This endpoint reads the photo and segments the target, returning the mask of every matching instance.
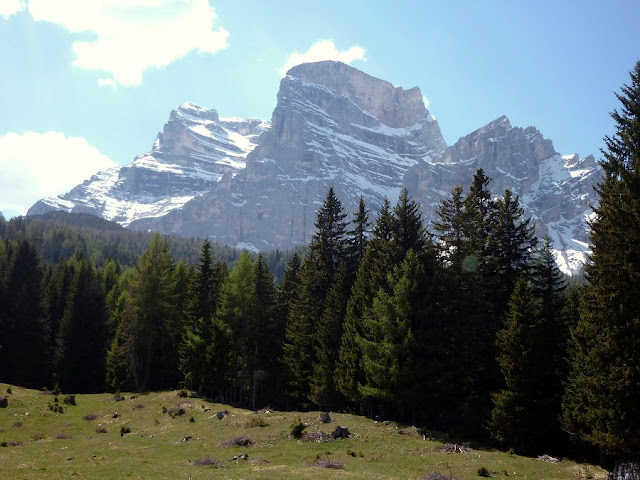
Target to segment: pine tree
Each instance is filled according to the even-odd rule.
[[[78,250],[68,265],[71,276],[71,280],[64,310],[56,337],[54,356],[55,374],[55,381],[63,391],[85,393],[102,391],[105,380],[105,351],[106,317],[102,280],[92,264],[84,255],[82,251]]]
[[[312,364],[312,372],[310,390],[310,399],[323,410],[335,409],[340,401],[340,397],[336,388],[334,378],[339,349],[343,331],[343,326],[349,289],[349,277],[346,263],[342,262],[338,271],[335,281],[327,294],[324,310],[318,324],[314,342],[315,360]]]
[[[357,338],[362,354],[362,366],[365,376],[365,382],[359,386],[360,395],[371,402],[372,409],[377,404],[378,413],[385,415],[385,404],[402,399],[398,397],[402,392],[402,383],[409,371],[415,351],[415,338],[411,326],[411,319],[415,305],[412,300],[418,287],[419,262],[411,249],[407,254],[405,260],[388,275],[388,283],[392,290],[391,294],[381,287],[373,299],[373,308],[364,314],[362,327],[363,335]]]
[[[524,210],[520,204],[518,196],[513,197],[511,191],[507,189],[502,197],[495,202],[488,240],[488,249],[491,277],[493,281],[493,298],[496,314],[501,316],[513,291],[517,279],[521,276],[529,274],[532,264],[532,259],[537,242],[537,238],[534,233],[534,227],[531,223],[529,218],[524,219]]]
[[[227,363],[225,379],[226,401],[249,405],[253,381],[255,353],[254,349],[258,340],[258,330],[256,310],[256,286],[254,264],[249,254],[245,250],[231,271],[227,280],[222,287],[221,306],[216,317],[230,332],[229,358]],[[209,350],[208,358],[214,358],[218,356],[219,352]]]
[[[170,342],[170,332],[175,330],[175,301],[172,280],[173,261],[166,242],[159,235],[155,235],[148,249],[140,258],[128,283],[126,302],[114,341],[108,359],[109,377],[112,388],[131,387],[141,391],[156,388],[169,388],[167,373],[173,370],[173,366],[167,364]]]
[[[253,378],[251,401],[251,408],[255,410],[258,401],[262,406],[266,400],[267,394],[273,393],[279,372],[277,362],[272,361],[281,355],[281,345],[284,338],[280,328],[275,319],[277,311],[277,291],[274,279],[270,273],[263,255],[259,254],[254,267],[255,289],[255,332],[253,350],[253,368],[252,372]]]
[[[44,297],[42,289],[42,272],[39,259],[35,248],[29,241],[21,240],[11,248],[7,249],[8,257],[2,298],[3,310],[0,314],[0,376],[5,382],[23,385],[32,388],[39,388],[49,385],[49,352],[50,333],[46,319],[46,314],[43,301]]]
[[[585,267],[589,283],[585,289],[584,306],[580,320],[573,332],[572,368],[563,403],[564,427],[572,434],[620,457],[636,457],[640,455],[640,366],[640,313],[640,153],[640,61],[630,73],[631,83],[622,87],[622,93],[616,95],[621,105],[611,115],[616,124],[616,135],[605,137],[604,159],[600,162],[605,176],[596,188],[600,203],[595,209],[595,217],[590,225],[591,263]]]
[[[358,341],[358,337],[362,336],[362,320],[365,313],[372,305],[372,299],[380,287],[385,284],[387,274],[391,268],[389,248],[392,233],[391,226],[392,218],[389,200],[385,197],[377,216],[373,230],[363,258],[360,263],[348,302],[340,345],[336,370],[335,383],[339,391],[354,404],[358,404],[361,398],[357,384],[365,382],[361,364],[362,355]]]
[[[532,290],[525,278],[521,277],[517,282],[514,292],[509,302],[509,310],[504,327],[497,334],[498,361],[504,381],[505,388],[493,395],[494,407],[491,414],[489,429],[495,438],[507,446],[524,453],[533,453],[544,450],[553,434],[557,432],[557,417],[552,414],[554,399],[548,396],[548,382],[555,374],[546,367],[548,359],[544,347],[547,340],[544,335],[544,324]]]
[[[327,293],[334,281],[340,263],[348,260],[348,241],[346,233],[346,215],[332,188],[330,188],[325,201],[317,213],[316,230],[311,240],[300,274],[296,294],[291,302],[287,321],[281,361],[284,381],[291,400],[303,408],[308,406],[310,391],[309,387],[315,355],[313,343],[317,328],[324,310]]]
[[[352,227],[348,234],[348,272],[352,277],[351,284],[355,279],[355,274],[361,261],[364,256],[367,246],[370,226],[369,219],[369,212],[365,205],[362,195],[360,197],[357,211],[353,214]]]
[[[391,222],[391,263],[396,266],[403,261],[407,253],[411,250],[420,258],[425,251],[428,241],[427,233],[423,223],[419,204],[414,200],[410,198],[406,186],[402,190],[397,203],[393,210]]]

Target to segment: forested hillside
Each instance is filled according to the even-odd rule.
[[[404,189],[394,207],[386,200],[376,218],[372,220],[362,199],[356,212],[345,212],[332,188],[316,214],[315,233],[304,255],[291,254],[281,282],[276,282],[264,255],[253,257],[244,251],[232,265],[206,240],[200,243],[197,261],[192,265],[173,241],[155,234],[131,263],[100,249],[104,245],[118,245],[127,233],[117,228],[112,231],[72,230],[41,220],[0,222],[0,380],[31,387],[56,387],[65,392],[140,391],[184,387],[221,402],[254,409],[264,407],[352,411],[421,425],[474,438],[490,437],[505,447],[529,454],[570,450],[569,438],[596,446],[603,452],[624,460],[640,456],[639,285],[640,253],[640,62],[621,93],[621,112],[613,112],[618,134],[606,139],[605,178],[598,188],[600,199],[592,225],[592,263],[587,267],[588,283],[579,285],[564,278],[555,263],[549,238],[539,242],[518,198],[507,189],[499,199],[489,194],[490,179],[479,169],[468,187],[456,187],[440,205],[432,233],[425,230],[418,205]],[[60,251],[72,247],[76,250],[69,258]]]

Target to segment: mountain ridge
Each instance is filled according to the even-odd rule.
[[[435,117],[426,109],[420,88],[404,89],[338,62],[327,61],[294,66],[281,81],[271,121],[220,118],[217,112],[187,102],[171,112],[170,119],[159,134],[150,153],[137,156],[130,165],[98,174],[64,195],[39,201],[29,210],[28,215],[56,209],[94,213],[137,230],[153,230],[169,234],[208,237],[217,242],[253,250],[284,249],[307,243],[313,233],[315,213],[331,185],[348,212],[354,212],[361,194],[374,215],[385,197],[393,202],[403,186],[421,204],[426,223],[434,219],[437,206],[457,184],[466,188],[477,168],[482,168],[492,180],[492,193],[499,197],[507,187],[520,197],[526,213],[538,224],[538,235],[551,235],[561,268],[567,272],[576,272],[588,253],[586,220],[595,201],[592,187],[599,178],[599,167],[593,156],[561,155],[535,127],[514,127],[504,115],[447,146]]]

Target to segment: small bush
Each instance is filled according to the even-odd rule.
[[[64,413],[64,407],[63,407],[56,402],[56,400],[54,400],[54,404],[49,403],[48,406],[49,410],[50,410],[55,413]]]
[[[237,437],[233,437],[222,444],[224,446],[247,447],[254,445],[255,442],[248,437],[244,436],[239,436]]]
[[[220,467],[224,467],[223,463],[217,460],[208,457],[206,458],[198,459],[193,461],[193,464],[197,466],[212,466],[216,468]]]
[[[260,427],[264,427],[268,426],[268,424],[264,419],[264,418],[258,415],[256,415],[249,417],[245,422],[245,427],[249,428]]]
[[[478,476],[483,477],[491,477],[491,476],[487,468],[483,466],[481,467],[479,467],[477,471]]]
[[[43,440],[46,438],[44,434],[40,433],[33,435],[30,439],[30,441],[36,441]]]
[[[98,417],[98,415],[94,414],[87,414],[82,417],[84,421],[92,421],[97,419]]]
[[[146,407],[142,404],[138,404],[134,406],[133,409],[136,410],[144,409]]]
[[[120,435],[123,436],[131,432],[131,429],[128,427],[122,426],[120,430]]]
[[[189,420],[190,423],[194,423],[195,421],[194,417],[192,415]]]
[[[8,394],[12,394],[12,390],[11,386],[9,386],[6,391]]]
[[[185,414],[186,412],[184,408],[179,405],[172,407],[168,410],[168,414],[172,417],[181,416]]]
[[[66,434],[58,434],[56,437],[56,439],[70,439],[71,437],[70,435]]]
[[[76,405],[75,395],[68,395],[64,397],[63,402],[64,403],[68,405],[76,406],[77,404]]]
[[[302,422],[300,418],[298,418],[296,422],[295,420],[290,426],[291,435],[296,439],[300,439],[302,436],[304,431],[307,427],[307,425]]]
[[[96,429],[96,433],[101,433],[105,434],[108,433],[107,429],[103,427],[100,427]]]
[[[182,398],[186,398],[188,396],[188,392],[186,390],[182,390],[177,393],[178,397]]]

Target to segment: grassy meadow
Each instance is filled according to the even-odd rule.
[[[193,479],[419,479],[435,472],[458,479],[479,479],[478,469],[485,467],[492,479],[605,479],[607,472],[597,467],[568,461],[549,463],[477,446],[462,453],[448,453],[442,450],[446,442],[455,443],[440,435],[420,432],[412,427],[389,422],[378,422],[350,414],[331,414],[332,423],[322,424],[318,412],[303,412],[249,411],[209,402],[199,398],[181,397],[178,391],[149,393],[140,395],[125,393],[118,402],[113,394],[75,395],[75,406],[64,402],[66,395],[59,395],[0,384],[0,396],[8,396],[8,408],[0,408],[0,479]],[[319,442],[308,439],[295,440],[291,434],[291,425],[299,419],[309,425],[304,432],[315,439],[325,437],[317,432],[331,433],[338,425],[349,428],[351,438]],[[220,420],[217,414],[226,410],[230,412]],[[245,453],[248,459],[233,459]],[[250,441],[250,446],[236,446]]]

